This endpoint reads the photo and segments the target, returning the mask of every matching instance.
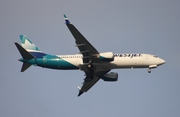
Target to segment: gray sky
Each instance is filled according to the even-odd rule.
[[[41,1],[33,0],[0,0],[0,51],[1,57],[0,68],[0,117],[59,117],[67,116],[90,117],[94,116],[103,117],[115,116],[124,117],[180,117],[180,74],[180,56],[179,52],[180,48],[180,0],[98,0],[85,1],[83,0],[74,1],[64,0],[45,0]],[[19,34],[26,34],[43,52],[54,54],[75,54],[79,52],[75,46],[74,39],[64,23],[63,14],[65,13],[69,19],[96,48],[99,52],[112,51],[116,53],[130,52],[135,53],[145,53],[154,54],[166,60],[166,64],[152,70],[151,74],[147,74],[147,69],[125,69],[111,70],[119,73],[119,81],[112,83],[100,81],[91,89],[80,97],[77,97],[78,92],[77,87],[83,82],[84,74],[82,71],[66,71],[45,69],[33,66],[23,73],[20,72],[22,63],[17,60],[21,57],[13,42],[19,42]]]

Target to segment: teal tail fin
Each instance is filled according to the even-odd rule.
[[[28,51],[40,51],[36,45],[25,35],[20,35],[20,39],[22,47]]]
[[[15,43],[16,46],[20,53],[24,60],[25,59],[31,59],[36,58],[32,55],[25,49],[20,45],[17,43]],[[31,64],[25,63],[23,63],[21,70],[21,72],[23,72],[31,66]]]

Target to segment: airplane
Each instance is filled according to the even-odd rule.
[[[85,75],[84,81],[82,87],[78,87],[79,92],[78,96],[82,95],[83,93],[88,91],[93,85],[101,79],[105,81],[111,82],[119,80],[118,79],[118,73],[116,72],[109,72],[113,69],[135,68],[148,68],[148,73],[150,73],[152,68],[156,68],[161,65],[165,63],[165,60],[162,59],[155,55],[150,54],[130,53],[126,53],[116,54],[112,52],[100,52],[94,47],[91,44],[78,30],[74,25],[70,23],[69,19],[67,18],[65,14],[64,15],[65,23],[75,39],[76,47],[78,47],[80,53],[79,54],[69,55],[55,55],[47,54],[39,50],[37,46],[25,35],[20,35],[20,37],[21,45],[16,42],[15,43],[16,46],[20,53],[22,57],[18,60],[22,62],[23,62],[22,69],[21,67],[21,72],[23,72],[27,69],[32,65],[41,67],[46,68],[61,70],[79,70],[84,71]]]

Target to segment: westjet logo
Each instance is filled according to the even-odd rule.
[[[114,54],[114,57],[132,57],[130,58],[135,57],[140,57],[142,55],[140,54]]]

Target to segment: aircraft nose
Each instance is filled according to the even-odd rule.
[[[165,63],[165,60],[164,60],[160,58],[159,61],[159,65],[161,65]]]

